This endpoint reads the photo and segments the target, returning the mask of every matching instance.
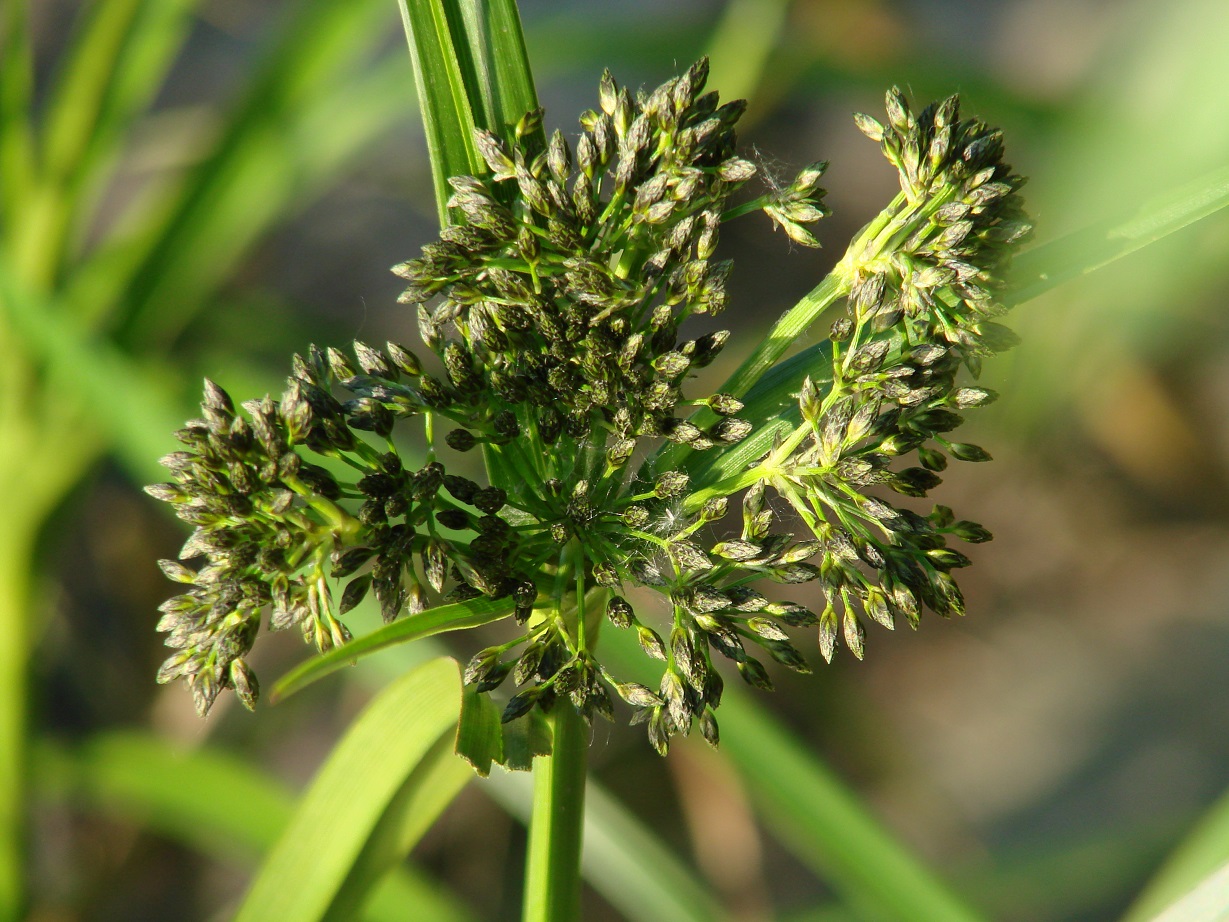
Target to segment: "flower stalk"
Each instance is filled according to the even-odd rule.
[[[589,725],[569,702],[559,702],[548,717],[552,732],[552,754],[534,758],[533,810],[530,823],[523,914],[523,922],[567,922],[580,918],[581,864],[587,755],[590,737]]]

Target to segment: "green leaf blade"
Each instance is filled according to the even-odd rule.
[[[520,118],[528,112],[538,108],[538,100],[530,66],[516,0],[492,0],[485,3],[460,3],[460,11],[467,41],[469,66],[467,80],[472,81],[469,96],[476,115],[481,111],[480,125],[506,139],[511,139],[513,129]]]
[[[1066,281],[1090,273],[1216,213],[1229,205],[1229,166],[1225,166],[1169,191],[1146,203],[1133,215],[1125,219],[1110,219],[1028,250],[1015,260],[1011,277],[1012,303],[1022,303],[1040,295]]]
[[[452,176],[477,174],[485,171],[474,137],[476,122],[448,12],[441,0],[399,0],[403,23],[410,49],[422,118],[426,134],[438,210],[442,227],[450,223],[447,202],[451,194],[447,180]]]
[[[248,868],[274,845],[294,811],[294,794],[282,783],[234,755],[212,748],[185,749],[155,735],[134,731],[97,732],[81,746],[68,748],[42,740],[34,750],[35,794],[53,802],[65,802],[78,809],[114,816],[184,844],[215,859]],[[396,922],[404,918],[405,906],[412,905],[420,922],[470,922],[471,917],[458,902],[406,865],[385,877],[360,916],[368,922]]]
[[[511,598],[497,599],[480,599],[440,606],[399,620],[303,663],[280,678],[274,686],[270,698],[275,702],[281,700],[360,658],[390,647],[453,630],[473,628],[501,619],[512,612],[514,604]]]
[[[451,753],[451,733],[459,715],[461,687],[458,669],[452,660],[442,659],[428,663],[385,688],[362,713],[322,767],[250,889],[236,917],[236,922],[308,922],[345,917],[338,914],[361,904],[361,896],[395,854],[410,847],[447,801],[422,785],[460,777],[438,763],[449,760],[467,770]],[[461,784],[444,785],[444,794],[455,794]]]

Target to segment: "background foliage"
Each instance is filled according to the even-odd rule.
[[[0,493],[6,518],[0,550],[1,821],[21,807],[28,827],[0,844],[4,868],[24,864],[32,919],[225,918],[289,815],[290,803],[374,688],[439,649],[414,646],[383,654],[254,717],[221,706],[202,724],[183,689],[152,684],[162,651],[152,627],[166,587],[152,560],[173,556],[184,536],[135,486],[149,480],[207,373],[243,398],[279,389],[289,354],[309,343],[412,338],[412,319],[394,303],[399,282],[385,271],[433,236],[437,216],[395,4],[388,0],[3,2],[0,60],[0,217]],[[997,533],[964,579],[970,615],[960,622],[928,622],[918,634],[878,634],[865,664],[844,656],[806,680],[779,674],[777,694],[757,697],[787,733],[738,761],[787,760],[793,746],[819,752],[880,818],[974,905],[996,919],[1117,919],[1229,782],[1229,717],[1219,683],[1229,640],[1224,614],[1229,387],[1224,311],[1229,226],[1223,214],[1026,305],[1013,318],[1025,344],[987,369],[1003,400],[969,424],[997,462],[967,468],[943,487],[946,497]],[[819,280],[853,232],[891,196],[895,177],[851,124],[850,111],[876,111],[883,88],[898,81],[921,99],[962,91],[969,109],[1003,126],[1043,240],[1121,214],[1224,163],[1229,146],[1221,53],[1229,16],[1214,0],[1048,2],[691,0],[668,4],[523,4],[527,40],[549,126],[570,130],[606,66],[625,84],[651,86],[709,50],[715,89],[753,99],[742,143],[771,152],[782,175],[825,156],[833,215],[818,230],[827,250],[790,252],[763,222],[731,225],[722,243],[736,263],[728,323],[771,319]],[[659,761],[636,730],[598,725],[591,759],[598,783],[585,918],[856,919],[859,908],[837,901],[813,842],[800,838],[760,775],[732,767],[745,738],[729,722],[720,756],[690,741]],[[368,910],[371,918],[516,919],[527,791],[516,777],[468,786]],[[260,672],[276,676],[304,656],[296,639],[264,644]],[[802,812],[816,781],[800,770],[782,797]],[[16,52],[26,9],[35,52],[29,63]],[[41,128],[37,148],[21,129],[27,108]],[[463,658],[483,644],[478,635],[456,641]],[[629,854],[627,836],[652,835]],[[0,895],[17,889],[0,871]]]

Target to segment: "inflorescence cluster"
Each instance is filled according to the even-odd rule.
[[[984,460],[984,450],[947,439],[963,410],[992,400],[990,390],[956,384],[957,371],[1010,344],[997,294],[1010,245],[1029,231],[997,131],[958,117],[955,97],[913,116],[896,90],[888,96],[888,125],[857,117],[901,174],[902,194],[861,234],[838,267],[849,310],[832,328],[831,366],[800,383],[798,426],[737,477],[718,483],[694,483],[680,464],[661,470],[660,459],[723,452],[769,421],[746,415],[741,394],[693,392],[694,373],[712,362],[728,341],[725,331],[682,339],[685,319],[724,310],[730,263],[714,258],[722,221],[761,208],[797,243],[815,244],[808,227],[824,215],[821,163],[748,203],[728,202],[758,171],[738,154],[734,129],[744,107],[703,92],[707,67],[703,61],[649,94],[634,95],[604,75],[598,110],[585,113],[574,149],[558,131],[547,141],[535,111],[502,138],[480,131],[476,144],[490,172],[452,178],[451,223],[418,257],[393,269],[408,285],[401,301],[416,305],[421,338],[442,369],[433,375],[407,347],[354,344],[352,357],[332,348],[297,356],[285,394],[236,407],[222,389],[208,381],[202,416],[177,433],[185,448],[163,459],[174,481],[148,488],[195,528],[180,558],[206,558],[199,570],[165,560],[162,569],[187,589],[162,607],[171,655],[158,679],[185,678],[203,714],[226,686],[251,707],[259,692],[245,658],[268,610],[272,630],[297,625],[322,651],[349,639],[340,617],[373,593],[386,620],[480,597],[503,600],[521,629],[515,638],[475,655],[464,677],[485,692],[513,679],[506,721],[566,698],[585,716],[613,716],[612,692],[632,706],[658,751],[695,724],[715,744],[722,682],[712,654],[731,660],[744,681],[771,688],[768,671],[751,650],[801,672],[809,668],[784,628],[818,624],[821,653],[830,659],[838,634],[861,657],[864,615],[890,627],[896,615],[915,625],[923,606],[946,616],[964,607],[950,571],[969,562],[945,538],[986,541],[989,532],[939,506],[926,518],[867,493],[875,486],[924,497],[949,459]],[[612,676],[593,652],[602,613],[666,666],[656,689]],[[818,580],[821,614],[756,589],[764,580],[788,585]],[[422,419],[428,439],[427,459],[410,463],[391,437],[399,421]],[[490,485],[449,472],[442,457],[480,450]],[[630,604],[634,587],[655,589],[669,614],[664,622]],[[774,517],[774,494],[785,499],[808,533],[795,540],[799,521]],[[894,469],[893,461],[916,454],[917,466]]]

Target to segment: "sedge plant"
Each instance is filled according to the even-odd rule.
[[[184,680],[203,715],[226,690],[254,708],[260,688],[246,657],[262,629],[297,629],[323,654],[277,684],[281,696],[368,652],[429,634],[505,621],[505,638],[467,661],[456,749],[479,769],[533,767],[535,782],[525,893],[525,920],[576,919],[589,723],[625,715],[660,753],[694,729],[715,747],[726,680],[771,689],[771,663],[805,673],[811,665],[796,643],[807,636],[827,661],[842,647],[862,659],[869,625],[917,627],[925,611],[944,617],[965,613],[955,573],[970,562],[959,545],[990,540],[988,529],[926,500],[958,463],[989,461],[989,452],[955,437],[966,412],[995,400],[977,381],[984,360],[1016,342],[1003,323],[1010,256],[1032,231],[998,130],[962,114],[956,96],[915,110],[898,89],[887,91],[885,116],[856,121],[900,175],[900,193],[852,241],[832,272],[744,353],[735,371],[714,387],[702,370],[739,344],[725,332],[689,333],[692,315],[718,317],[728,307],[731,264],[718,256],[721,225],[763,213],[789,246],[816,246],[812,227],[826,215],[820,162],[757,191],[761,168],[741,155],[736,130],[746,104],[707,91],[705,60],[652,91],[632,92],[605,73],[575,141],[543,129],[513,3],[432,16],[436,4],[403,4],[436,179],[441,237],[397,267],[423,343],[313,347],[294,357],[284,393],[241,403],[207,380],[201,414],[176,433],[183,448],[163,459],[172,481],[148,488],[194,528],[178,561],[161,566],[184,589],[161,607],[170,654],[158,680]],[[344,620],[371,595],[387,627],[353,639]],[[632,635],[644,659],[629,676],[626,656],[602,655],[602,632]],[[792,354],[794,345],[824,317],[826,341]],[[1029,269],[1020,288],[1053,284],[1062,274]],[[482,456],[485,477],[466,476],[472,452]],[[1116,240],[1106,262],[1133,247]]]
[[[393,270],[408,283],[401,300],[416,311],[423,349],[397,344],[312,348],[294,358],[286,392],[237,405],[223,388],[208,380],[201,415],[176,433],[183,447],[163,460],[173,479],[148,489],[194,528],[180,556],[161,567],[184,590],[163,606],[162,629],[172,650],[157,678],[186,682],[202,715],[226,689],[254,708],[260,688],[246,658],[261,630],[296,628],[333,663],[355,648],[343,619],[370,594],[401,638],[507,620],[507,639],[476,654],[463,671],[473,706],[463,711],[460,751],[481,767],[466,741],[491,722],[487,696],[507,687],[495,760],[512,765],[513,738],[537,755],[525,918],[575,917],[588,724],[624,711],[664,756],[673,738],[697,730],[714,746],[726,676],[771,689],[769,661],[803,673],[811,667],[794,642],[808,630],[827,661],[841,644],[861,659],[868,625],[916,627],[925,610],[945,617],[965,611],[954,573],[970,561],[952,542],[985,542],[990,532],[941,505],[920,508],[951,463],[988,461],[986,450],[953,438],[965,411],[991,403],[995,393],[974,383],[984,360],[1015,341],[1000,321],[1007,261],[1031,229],[998,130],[961,114],[956,96],[914,111],[899,90],[888,91],[885,118],[857,117],[858,125],[899,171],[901,192],[853,241],[831,274],[780,320],[723,385],[702,387],[702,370],[733,342],[724,330],[688,337],[687,320],[725,311],[731,264],[716,253],[722,224],[763,211],[790,245],[816,246],[810,227],[825,216],[822,162],[750,194],[760,168],[740,154],[735,128],[746,104],[707,92],[704,60],[654,90],[634,93],[606,72],[576,141],[545,132],[540,108],[513,114],[476,91],[456,111],[483,116],[453,138],[470,168],[458,173],[434,147],[443,224],[439,240]],[[600,655],[600,632],[630,631],[659,674],[653,685],[631,680]],[[824,345],[787,359],[790,347],[826,313],[834,314]],[[406,8],[420,81],[433,64]],[[394,436],[418,426],[427,454],[417,458]],[[485,481],[457,473],[469,452],[482,453]]]

